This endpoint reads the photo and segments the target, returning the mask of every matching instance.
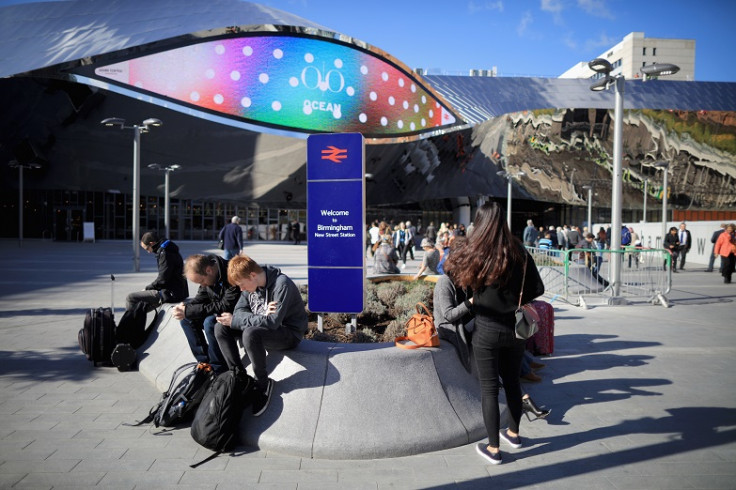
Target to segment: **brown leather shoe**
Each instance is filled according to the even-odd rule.
[[[544,368],[546,366],[545,364],[532,361],[531,363],[530,361],[530,366],[531,368],[536,370]]]
[[[523,381],[534,382],[539,382],[543,379],[541,377],[532,372],[531,372],[524,375],[519,378]]]

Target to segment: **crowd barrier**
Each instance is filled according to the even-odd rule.
[[[621,250],[587,249],[554,250],[526,247],[534,258],[545,286],[546,294],[578,306],[586,307],[593,304],[608,305],[646,301],[668,307],[666,295],[670,292],[672,282],[671,255],[666,249],[649,249],[627,248]],[[621,260],[621,283],[616,296],[611,283],[611,260]]]

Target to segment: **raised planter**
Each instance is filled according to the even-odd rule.
[[[263,449],[301,457],[333,459],[367,459],[403,456],[450,448],[480,440],[485,434],[480,405],[480,393],[477,379],[463,369],[452,345],[445,343],[439,348],[410,350],[397,349],[392,343],[370,344],[328,343],[304,340],[295,350],[268,353],[269,374],[276,382],[270,406],[262,416],[255,418],[246,411],[241,422],[241,442]],[[178,321],[161,312],[160,322],[142,350],[139,371],[164,392],[176,367],[193,360]]]

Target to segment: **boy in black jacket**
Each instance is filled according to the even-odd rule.
[[[188,286],[183,274],[183,261],[178,247],[173,241],[166,239],[160,239],[155,232],[147,232],[142,235],[140,245],[145,250],[156,255],[158,270],[158,277],[142,291],[130,293],[126,299],[126,310],[132,310],[137,302],[144,302],[147,306],[147,311],[150,311],[164,303],[171,303],[183,300],[188,296]]]

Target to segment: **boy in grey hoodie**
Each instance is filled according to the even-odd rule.
[[[224,313],[216,318],[218,323],[215,327],[215,335],[228,367],[245,371],[240,355],[236,339],[241,338],[242,344],[253,367],[255,382],[253,397],[253,414],[257,416],[262,414],[267,408],[272,393],[274,381],[268,377],[266,362],[266,350],[283,350],[295,348],[306,333],[308,326],[308,317],[299,291],[294,282],[275,267],[258,265],[252,258],[242,254],[231,259],[228,264],[228,281],[232,284],[238,286],[242,292],[232,314]]]

